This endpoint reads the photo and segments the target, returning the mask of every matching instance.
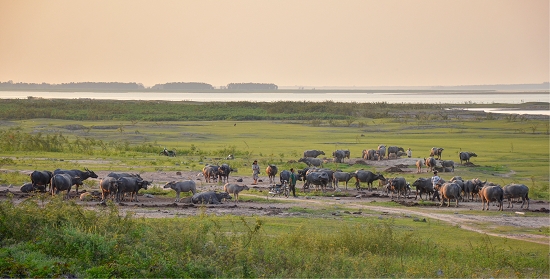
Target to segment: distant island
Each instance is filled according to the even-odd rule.
[[[485,92],[490,91],[529,91],[550,90],[550,86],[549,82],[545,82],[536,84],[506,84],[484,85],[438,86],[373,86],[351,87],[334,87],[324,86],[320,87],[306,86],[289,86],[281,87],[272,83],[230,83],[224,86],[216,87],[208,83],[196,82],[171,82],[147,87],[140,83],[132,82],[76,82],[56,84],[42,83],[30,83],[16,82],[10,81],[4,82],[0,82],[0,91],[63,91],[86,92],[200,92],[313,92],[355,92],[359,93],[380,92],[400,92],[433,91],[441,92],[448,91],[481,91]]]

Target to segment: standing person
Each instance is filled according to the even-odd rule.
[[[254,182],[251,184],[256,185],[257,185],[257,182],[260,171],[260,168],[258,164],[257,165],[257,160],[254,160],[253,164],[252,165],[253,176]]]
[[[407,153],[408,158],[411,158],[412,156],[412,152],[410,148],[408,148]]]
[[[296,176],[293,168],[291,168],[290,171],[291,172],[289,180],[289,185],[290,191],[292,191],[293,196],[296,197],[295,191],[296,185]]]
[[[439,192],[440,191],[436,190],[436,187],[437,183],[442,179],[438,176],[438,172],[436,171],[433,172],[434,176],[431,179],[433,187],[434,193],[432,199],[432,201],[435,200],[436,195],[437,196],[439,202],[440,198],[439,196]]]

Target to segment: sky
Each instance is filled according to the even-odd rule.
[[[549,0],[255,0],[162,0],[158,1],[128,0],[65,0],[32,1],[26,0],[0,0],[0,81],[40,83],[93,82],[136,82],[148,86],[170,82],[202,82],[220,86],[236,82],[274,83],[280,86],[435,86],[540,83],[549,81]]]

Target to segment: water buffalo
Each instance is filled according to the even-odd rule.
[[[397,191],[397,200],[399,200],[401,193],[402,193],[404,197],[406,196],[407,188],[407,183],[405,179],[406,178],[400,177],[395,177],[397,178],[389,179],[389,184],[391,192],[392,190],[392,194],[391,198],[393,199],[393,193]]]
[[[437,157],[438,160],[441,160],[442,156],[442,151],[443,153],[444,148],[433,147],[430,151],[430,157]]]
[[[369,149],[367,150],[363,150],[363,154],[362,158],[366,160],[376,160],[378,158],[377,153],[378,152],[377,150]]]
[[[491,201],[493,201],[497,202],[498,206],[498,211],[503,211],[503,205],[504,193],[503,189],[499,186],[485,186],[480,190],[479,194],[481,198],[482,202],[482,210],[485,210],[485,204],[487,204],[487,210],[489,210],[489,205]]]
[[[346,157],[346,153],[342,150],[337,150],[333,152],[332,155],[334,157],[334,161],[337,163],[342,163],[345,157]]]
[[[211,180],[217,180],[218,176],[218,171],[219,167],[215,165],[206,165],[205,167],[204,165],[202,172],[206,182],[210,184]]]
[[[423,200],[422,198],[422,194],[426,193],[426,198],[429,199],[434,193],[433,183],[432,182],[430,178],[419,178],[413,182],[412,186],[416,186],[416,192],[415,201],[420,195],[420,199]]]
[[[328,184],[330,179],[327,173],[323,171],[313,170],[315,171],[308,171],[305,178],[304,187],[303,185],[304,190],[309,188],[310,185],[315,185],[317,191],[319,186],[320,186],[322,191],[325,192],[327,184]]]
[[[209,192],[205,192],[194,194],[191,199],[194,204],[220,204],[222,200],[226,199],[228,200],[232,198],[227,192],[221,192],[207,191]]]
[[[450,160],[440,160],[440,162],[445,171],[447,172],[447,170],[451,170],[451,172],[454,172],[455,167],[454,166],[454,161]]]
[[[433,171],[435,169],[436,165],[436,161],[433,157],[429,157],[424,159],[425,161],[425,165],[427,168],[427,172]]]
[[[107,177],[111,177],[117,179],[123,177],[133,177],[140,178],[142,177],[138,174],[134,174],[121,172],[112,172],[108,174]]]
[[[164,150],[159,153],[159,155],[162,155],[171,157],[175,157],[176,155],[176,151],[174,150],[167,150],[165,147]]]
[[[474,197],[474,195],[479,193],[480,190],[484,187],[487,182],[488,181],[482,182],[479,178],[475,178],[473,179],[464,181],[464,191],[466,198],[466,200],[470,200],[473,201]]]
[[[52,195],[59,193],[59,191],[67,191],[66,197],[68,200],[69,196],[69,193],[73,185],[82,185],[82,180],[79,176],[74,176],[74,177],[69,174],[65,173],[61,173],[59,174],[54,174],[54,175],[51,180],[51,189]]]
[[[118,187],[117,196],[117,200],[118,202],[122,201],[123,195],[126,193],[130,193],[130,201],[134,201],[139,202],[137,195],[139,190],[143,188],[146,190],[148,185],[152,183],[152,181],[150,182],[139,178],[133,177],[122,177],[117,180]],[[134,198],[135,195],[135,200]]]
[[[298,162],[302,162],[309,166],[309,167],[314,166],[318,167],[322,167],[323,161],[323,160],[317,158],[307,157],[303,157],[298,160]]]
[[[100,187],[102,194],[101,202],[104,203],[106,199],[110,194],[112,198],[113,197],[117,195],[116,194],[118,191],[118,185],[117,180],[118,178],[108,176],[100,180]]]
[[[451,199],[455,199],[456,203],[455,207],[458,207],[460,197],[461,189],[459,185],[455,183],[449,182],[447,183],[437,183],[436,185],[436,189],[434,190],[438,190],[440,195],[441,195],[441,199],[440,208],[445,202],[446,199],[447,201],[447,207],[450,207],[450,203]]]
[[[94,172],[90,170],[87,168],[85,168],[85,171],[77,170],[76,169],[70,170],[57,169],[53,172],[54,176],[56,174],[68,174],[72,177],[78,177],[83,181],[89,178],[98,178],[98,175]],[[83,184],[82,183],[80,184],[75,184],[75,188],[77,195],[78,193],[78,186]]]
[[[40,192],[44,192],[46,191],[46,187],[42,185],[36,185],[32,183],[25,183],[25,184],[21,186],[20,191],[23,193]],[[50,184],[48,181],[48,185]]]
[[[266,167],[266,174],[267,174],[269,178],[269,182],[270,184],[275,183],[275,176],[278,172],[278,169],[276,165],[271,165],[271,164]]]
[[[244,190],[249,190],[249,188],[247,185],[241,186],[237,184],[233,184],[227,183],[224,186],[224,191],[229,194],[233,194],[234,198],[235,198],[235,202],[238,202],[239,198],[239,193]]]
[[[507,208],[513,207],[513,203],[511,203],[511,199],[514,198],[520,198],[522,199],[522,203],[521,207],[522,209],[524,205],[527,200],[527,205],[526,209],[529,209],[529,203],[530,203],[528,195],[529,189],[526,185],[522,184],[509,184],[503,187],[503,198],[508,198],[509,203]]]
[[[170,188],[176,191],[176,197],[175,202],[179,202],[180,200],[180,193],[183,192],[192,192],[193,195],[196,194],[196,185],[195,181],[191,180],[188,180],[184,181],[178,181],[180,182],[173,181],[166,183],[163,188]]]
[[[375,174],[370,171],[360,170],[355,171],[356,177],[356,181],[355,185],[357,190],[361,190],[360,183],[361,182],[367,182],[367,184],[369,191],[372,191],[372,185],[373,181],[378,180],[378,179],[385,180],[384,176],[381,174]]]
[[[325,155],[325,153],[323,151],[319,150],[307,150],[303,152],[303,157],[308,157],[315,158],[320,155]]]
[[[336,186],[334,187],[338,187],[338,182],[340,181],[344,181],[345,183],[345,188],[347,191],[348,182],[352,177],[356,177],[356,173],[354,172],[334,172],[332,177],[333,183]]]
[[[386,146],[384,145],[379,145],[378,148],[378,156],[379,154],[378,160],[382,160],[386,155]]]
[[[459,153],[460,163],[463,164],[463,160],[465,162],[469,162],[471,157],[477,157],[477,154],[472,152],[461,152]]]
[[[43,186],[45,191],[47,191],[51,181],[52,176],[53,178],[53,173],[49,171],[33,171],[30,175],[31,182],[33,186],[33,189],[38,187],[39,186]]]
[[[289,170],[284,170],[280,172],[280,182],[282,185],[284,181],[290,181],[290,177],[291,173]]]
[[[417,173],[421,173],[422,164],[423,166],[424,164],[424,160],[418,160],[417,162],[416,160]]]
[[[393,146],[389,146],[387,149],[388,154],[388,158],[389,158],[389,154],[394,153],[397,155],[400,153],[398,152],[403,152],[404,154],[405,150],[401,147]]]
[[[229,165],[224,163],[218,169],[218,175],[219,179],[223,182],[228,182],[229,175],[233,170]]]

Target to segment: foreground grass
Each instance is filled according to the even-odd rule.
[[[468,232],[436,222],[423,223],[389,219],[347,217],[335,219],[327,218],[263,218],[228,216],[220,217],[203,215],[195,217],[164,219],[138,219],[130,215],[122,216],[116,206],[111,205],[96,211],[89,211],[71,202],[37,196],[18,205],[9,200],[0,203],[0,258],[0,276],[5,277],[57,277],[70,276],[99,278],[108,277],[222,277],[243,278],[260,277],[264,278],[283,277],[445,277],[544,277],[548,275],[548,247],[518,241],[495,238]]]

